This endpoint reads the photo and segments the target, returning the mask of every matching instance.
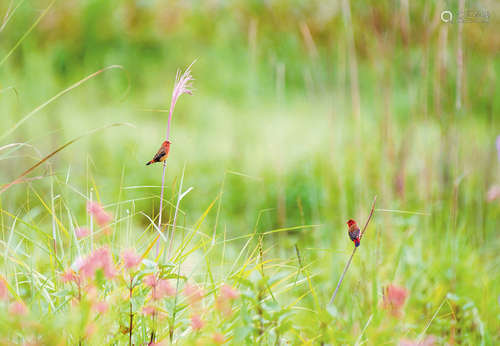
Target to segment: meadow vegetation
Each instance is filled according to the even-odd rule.
[[[500,343],[500,236],[500,97],[498,85],[500,40],[493,14],[500,13],[496,2],[467,2],[465,6],[485,6],[492,16],[489,23],[442,23],[440,13],[446,6],[456,13],[463,2],[405,1],[293,1],[61,1],[3,0],[0,9],[0,345],[46,345],[261,344],[265,345],[308,344],[492,345]],[[181,95],[172,118],[161,224],[158,229],[162,164],[144,166],[164,140],[176,72],[196,60],[192,67],[193,95]],[[365,224],[375,195],[377,199],[373,215],[333,304],[328,304],[353,249],[345,222],[351,218]]]

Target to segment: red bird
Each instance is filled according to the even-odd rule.
[[[351,240],[355,243],[355,247],[358,247],[360,244],[360,230],[357,224],[354,220],[351,219],[347,221],[347,225],[349,226],[348,233]]]
[[[162,162],[166,160],[168,156],[171,142],[167,140],[162,143],[162,145],[155,155],[154,155],[153,159],[146,163],[146,165],[150,165],[150,164],[158,162]]]

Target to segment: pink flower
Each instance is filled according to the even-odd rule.
[[[239,293],[237,290],[230,286],[226,284],[225,284],[221,287],[220,291],[221,295],[224,299],[233,300],[238,298],[239,297]]]
[[[86,237],[90,235],[90,230],[88,228],[84,227],[80,227],[80,228],[75,229],[75,234],[78,239],[80,239]]]
[[[121,254],[122,260],[124,264],[124,265],[127,269],[131,269],[137,266],[141,263],[141,256],[139,256],[133,249],[129,249],[127,250],[123,250]]]
[[[78,278],[75,272],[70,268],[69,268],[62,274],[61,275],[61,279],[63,283],[67,283],[72,281],[77,282]]]
[[[9,312],[11,315],[15,315],[22,316],[27,315],[28,311],[27,307],[25,305],[22,301],[16,301],[9,306]]]
[[[215,302],[216,306],[217,311],[218,310],[228,317],[232,315],[232,309],[231,300],[227,299],[225,299],[221,296],[220,296],[218,297],[217,297]]]
[[[92,215],[96,214],[96,213],[100,212],[101,208],[100,204],[96,202],[88,201],[86,207],[87,205],[87,213],[91,214]]]
[[[204,325],[204,323],[200,316],[201,315],[195,315],[191,316],[191,326],[193,330],[198,331],[202,329]]]
[[[92,284],[89,284],[83,287],[83,291],[86,292],[87,297],[90,301],[94,301],[97,299],[98,293],[97,288],[96,286]]]
[[[96,331],[97,328],[96,327],[95,323],[92,323],[92,322],[88,324],[85,329],[85,336],[86,338],[90,338]]]
[[[96,222],[97,222],[99,226],[103,227],[107,225],[112,219],[112,215],[110,213],[103,211],[102,212],[97,214],[96,217]]]
[[[184,294],[189,300],[192,305],[198,302],[203,298],[204,294],[204,293],[203,289],[199,287],[194,285],[186,284],[184,288]]]
[[[487,193],[487,200],[488,202],[492,202],[499,198],[500,198],[500,186],[496,185],[494,185],[490,187]]]
[[[115,276],[115,270],[110,252],[107,247],[103,247],[96,250],[87,257],[84,261],[80,269],[80,271],[83,277],[92,278],[95,274],[96,270],[102,269],[106,278],[110,279]]]
[[[108,309],[108,304],[104,301],[100,301],[96,303],[95,302],[94,306],[93,306],[96,311],[102,314],[106,313]]]
[[[0,300],[7,300],[8,298],[8,291],[7,286],[3,278],[3,277],[0,276]]]
[[[435,345],[436,341],[436,339],[434,336],[430,335],[431,336],[427,336],[424,340],[418,341],[416,341],[405,339],[400,340],[399,345],[400,346],[431,346]]]
[[[87,204],[87,212],[95,218],[97,224],[102,227],[106,226],[112,219],[112,218],[111,214],[105,211],[99,203],[95,202],[88,201]]]
[[[152,294],[152,299],[154,300],[158,300],[163,298],[167,296],[174,296],[176,292],[176,291],[172,285],[166,280],[161,279],[157,281],[157,283],[155,287],[153,287]]]
[[[400,287],[396,285],[390,284],[385,288],[383,300],[383,306],[390,311],[392,315],[396,316],[400,316],[407,297],[408,296],[408,292],[404,287]]]
[[[168,280],[161,280],[159,284],[159,288],[163,295],[168,296],[175,296],[176,294],[176,289],[172,286]]]
[[[155,276],[154,274],[150,274],[146,276],[145,276],[143,280],[143,283],[147,286],[152,288],[157,286],[158,281]]]
[[[217,344],[221,344],[225,343],[225,338],[223,334],[219,333],[214,333],[212,337],[212,340]]]
[[[151,295],[152,300],[158,300],[163,298],[167,296],[174,296],[176,292],[175,288],[170,284],[168,280],[161,279],[157,279],[154,274],[149,274],[143,279],[143,283],[147,286],[152,288]]]
[[[239,298],[239,292],[231,286],[224,284],[220,290],[220,295],[216,299],[215,304],[216,302],[216,308],[225,315],[228,316],[232,315],[232,300]]]
[[[142,310],[143,314],[147,315],[151,315],[152,316],[156,314],[156,309],[155,307],[150,305],[151,306],[146,306],[142,308]]]

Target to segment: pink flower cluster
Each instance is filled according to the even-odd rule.
[[[225,338],[223,334],[217,332],[213,334],[212,337],[213,342],[217,344],[224,344],[225,342]]]
[[[204,325],[204,322],[199,314],[195,314],[191,316],[191,326],[194,331],[198,331],[202,329]]]
[[[80,228],[75,229],[75,234],[78,239],[80,239],[86,237],[90,235],[90,230],[88,228],[84,227],[80,227]]]
[[[225,284],[220,288],[220,295],[216,299],[216,308],[227,316],[232,315],[232,301],[239,297],[239,292],[235,289],[229,285]]]
[[[184,294],[188,299],[192,312],[191,319],[191,327],[193,331],[200,331],[206,323],[202,320],[200,311],[201,311],[199,303],[204,298],[204,292],[202,288],[196,285],[186,284],[184,290]],[[220,289],[220,295],[215,299],[216,308],[227,316],[232,315],[232,302],[239,297],[239,292],[231,286],[224,284]],[[216,343],[224,343],[225,341],[224,335],[219,333],[215,333],[212,340]]]
[[[394,316],[399,316],[402,314],[402,310],[409,292],[403,287],[398,286],[393,284],[391,284],[386,287],[384,291],[383,302],[383,307],[389,311]]]
[[[137,266],[141,263],[141,256],[140,256],[132,249],[126,249],[121,252],[121,255],[122,261],[126,269],[131,269]]]
[[[155,274],[150,274],[145,277],[143,281],[144,284],[152,289],[151,294],[151,298],[154,300],[159,300],[165,297],[170,296],[175,296],[176,291],[174,287],[170,284],[168,280],[160,279],[156,278]]]
[[[220,291],[221,295],[224,299],[231,300],[237,299],[239,296],[239,292],[235,289],[229,285],[225,284],[221,287]]]
[[[195,305],[200,301],[201,301],[204,296],[204,290],[200,287],[195,285],[191,285],[189,283],[185,285],[183,294],[188,298],[189,302],[191,305]]]
[[[8,298],[8,290],[3,278],[0,275],[0,300],[7,300]]]
[[[96,202],[88,201],[87,204],[87,212],[94,217],[96,222],[99,226],[103,227],[107,226],[112,219],[112,215],[104,210],[102,206],[98,203]]]
[[[9,307],[9,313],[12,315],[24,316],[28,314],[28,310],[25,304],[21,301],[14,301]]]
[[[76,282],[78,281],[78,277],[76,273],[70,268],[69,268],[62,274],[61,275],[61,279],[63,283],[67,283],[72,281]]]
[[[106,278],[110,279],[115,276],[115,270],[112,258],[109,250],[107,247],[103,247],[96,250],[87,257],[83,262],[80,268],[80,272],[83,278],[90,278],[94,277],[96,270],[102,269]]]
[[[109,307],[107,303],[108,302],[102,301],[98,301],[94,303],[93,307],[98,313],[102,314],[106,313]]]
[[[431,336],[427,336],[424,340],[417,341],[405,339],[400,340],[399,345],[400,346],[432,346],[436,344],[436,339],[433,335],[429,335]]]
[[[143,314],[153,316],[156,314],[156,308],[154,306],[148,305],[149,306],[144,306],[142,309]]]
[[[19,316],[23,316],[28,314],[28,310],[25,304],[21,300],[17,300],[10,304],[9,309],[9,314],[15,316],[15,315]],[[8,301],[9,297],[7,285],[4,278],[0,276],[0,300]]]
[[[487,193],[487,200],[488,202],[492,202],[500,198],[500,186],[498,185],[494,185],[490,187]]]

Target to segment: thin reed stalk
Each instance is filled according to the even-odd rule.
[[[349,268],[353,258],[358,248],[354,247],[353,251],[347,263],[341,276],[334,292],[329,302],[330,306],[334,301],[337,295],[339,289],[347,271]],[[366,230],[368,225],[372,218],[374,211],[377,197],[375,196],[374,198],[369,216],[361,232],[360,236],[360,240],[361,240]]]
[[[457,111],[460,111],[462,106],[462,92],[463,70],[463,38],[462,40],[463,32],[463,21],[459,21],[458,24],[457,45],[456,64],[457,68],[456,81],[456,97],[455,106]],[[459,0],[459,13],[464,13],[465,1],[463,0]]]
[[[191,73],[191,67],[196,61],[195,59],[186,69],[182,75],[181,74],[180,70],[178,70],[176,76],[176,80],[172,94],[171,102],[169,110],[169,115],[167,124],[166,135],[165,140],[168,141],[170,137],[171,122],[174,108],[178,99],[181,95],[185,93],[191,95],[192,93],[191,81],[193,80]],[[160,204],[158,222],[158,228],[161,232],[162,229],[161,226],[163,206],[164,190],[165,183],[166,163],[164,160],[163,165],[162,180],[160,198]],[[159,254],[159,250],[160,238],[158,238],[156,245],[156,258]]]
[[[184,176],[185,169],[185,165],[184,165],[179,188],[178,197],[176,205],[174,214],[173,223],[170,231],[167,235],[168,249],[168,258],[170,258],[172,253],[172,248],[174,235],[176,227],[179,208],[181,200],[194,188],[190,187],[186,190],[187,191],[182,192]]]
[[[351,9],[349,0],[342,0],[342,10],[346,34],[348,49],[349,62],[350,74],[350,85],[352,108],[353,115],[357,125],[359,125],[361,113],[360,98],[358,75],[358,70],[355,46],[354,32],[353,27],[351,16]]]

